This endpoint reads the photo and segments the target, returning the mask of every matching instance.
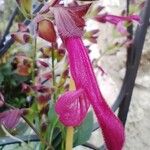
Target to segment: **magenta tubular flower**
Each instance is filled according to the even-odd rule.
[[[95,17],[95,21],[96,20],[99,22],[104,23],[108,22],[116,26],[118,31],[122,34],[124,35],[128,35],[129,34],[127,30],[127,29],[124,24],[125,22],[126,21],[133,22],[131,21],[140,22],[140,17],[137,15],[121,16],[117,16],[105,13],[106,14],[99,15]]]
[[[66,39],[65,40],[66,47],[68,51],[68,54],[71,72],[73,78],[76,84],[77,89],[80,88],[84,89],[91,104],[92,105],[98,120],[101,127],[106,144],[108,149],[111,150],[121,150],[123,146],[124,140],[124,129],[121,123],[117,117],[114,114],[106,103],[100,91],[93,71],[92,66],[89,59],[87,51],[81,39],[82,38],[75,38],[71,37]]]
[[[31,38],[31,36],[30,36],[28,27],[23,24],[24,23],[19,23],[18,26],[19,31],[18,29],[18,31],[11,34],[11,37],[17,42],[21,44],[25,44],[29,42]]]
[[[106,14],[99,15],[95,17],[96,20],[102,23],[104,23],[108,22],[113,24],[116,25],[120,22],[125,21],[134,21],[139,22],[140,21],[140,17],[137,15],[122,16],[118,16],[105,13]]]
[[[120,121],[115,115],[109,107],[105,101],[99,89],[98,85],[88,54],[87,50],[84,45],[81,38],[81,33],[83,32],[78,32],[76,31],[80,31],[81,27],[75,19],[70,15],[70,11],[66,10],[66,8],[62,8],[58,9],[59,8],[53,8],[53,12],[54,14],[55,20],[58,30],[59,31],[63,41],[64,41],[66,48],[68,52],[69,61],[71,74],[75,82],[75,83],[77,90],[82,89],[85,93],[86,97],[92,106],[97,117],[99,123],[101,127],[105,142],[108,149],[109,150],[121,150],[123,146],[125,138],[124,132],[124,128]],[[56,105],[56,111],[60,115],[58,116],[63,115],[64,111],[62,110],[61,112],[61,107]],[[73,96],[71,101],[75,100]],[[79,17],[82,19],[82,16]],[[62,120],[63,122],[63,118],[61,118]],[[74,13],[73,16],[75,15]],[[58,102],[59,103],[60,99]],[[66,102],[67,104],[67,99]]]

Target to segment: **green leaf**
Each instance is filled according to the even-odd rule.
[[[49,118],[51,123],[56,122],[54,121],[58,120],[58,117],[55,111],[54,105],[53,103],[50,107],[50,109],[48,113],[48,118]]]
[[[31,17],[32,5],[32,0],[16,0],[21,11],[25,17],[30,18]]]
[[[27,119],[31,122],[33,122],[33,120],[34,120],[36,116],[38,111],[37,108],[37,104],[35,103],[33,103],[31,107],[28,109],[28,113],[26,115]]]
[[[21,76],[14,73],[12,77],[13,77],[13,79],[17,82],[17,86],[18,85],[28,80],[28,77]]]
[[[12,72],[10,63],[8,63],[6,64],[2,66],[1,65],[0,72],[3,72],[1,73],[5,76],[9,76],[13,73]]]
[[[90,137],[92,133],[93,127],[93,114],[91,110],[87,115],[87,116],[84,121],[82,125],[78,127],[74,135],[74,147],[85,143],[88,139],[89,140]]]

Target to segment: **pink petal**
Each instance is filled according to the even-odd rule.
[[[23,83],[22,86],[21,92],[29,93],[31,90],[31,89],[30,85],[29,85],[25,83]]]
[[[49,65],[45,62],[41,60],[38,60],[37,63],[46,68],[47,67],[49,67]]]
[[[124,21],[123,23],[122,21],[117,24],[117,29],[122,35],[126,36],[130,35],[129,34],[126,27],[124,25]]]
[[[125,21],[134,21],[139,22],[140,21],[140,17],[137,15],[123,16],[118,16],[105,13],[106,14],[102,14],[95,17],[96,20],[102,23],[108,22],[113,24],[116,25],[120,22]]]
[[[78,16],[83,17],[85,14],[86,16],[86,14],[89,9],[91,5],[91,3],[89,4],[81,5],[68,7],[67,9],[73,13],[74,13]]]
[[[141,21],[140,16],[136,15],[131,15],[129,16],[130,20],[133,20],[139,22]]]
[[[17,109],[13,109],[15,110],[4,111],[6,112],[0,113],[0,124],[3,124],[6,128],[11,129],[15,128],[18,123],[20,118],[23,113],[23,110]]]
[[[47,93],[49,90],[49,88],[43,85],[40,84],[38,85],[33,86],[33,90],[35,90],[37,92],[43,93]]]
[[[80,89],[76,91],[71,91],[67,92],[60,97],[56,103],[55,109],[57,113],[59,116],[60,121],[66,126],[74,126],[72,127],[79,126],[81,124],[85,117],[87,113],[89,106],[89,102],[83,90],[81,89]]]
[[[40,75],[44,80],[48,80],[52,78],[52,73],[51,72],[48,72],[44,73]]]

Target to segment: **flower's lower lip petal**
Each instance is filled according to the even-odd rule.
[[[90,61],[87,51],[83,44],[82,40],[79,38],[66,38],[68,39],[64,39],[68,52],[70,67],[72,76],[76,84],[76,88],[83,88],[91,104],[92,105],[96,115],[99,123],[102,129],[102,132],[108,149],[111,150],[121,150],[123,146],[125,138],[123,126],[119,120],[114,114],[106,103],[99,89]]]
[[[84,94],[83,90],[79,89],[80,90],[67,92],[60,97],[56,103],[55,109],[57,113],[59,116],[60,121],[66,126],[71,126],[75,127],[80,125],[84,119],[87,113],[88,109],[90,105],[88,100]]]

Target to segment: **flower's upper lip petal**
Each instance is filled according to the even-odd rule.
[[[85,24],[84,19],[82,17],[85,15],[91,4],[86,4],[88,5],[75,6],[65,7],[58,5],[54,7],[51,7],[50,10],[54,15],[55,22],[59,32],[61,36],[66,37],[80,37],[84,34],[82,32]]]
[[[91,6],[91,2],[90,4],[83,5],[75,6],[66,7],[66,9],[72,12],[73,13],[74,13],[80,17],[84,17],[82,16],[86,15],[87,11],[88,11],[90,6]]]

